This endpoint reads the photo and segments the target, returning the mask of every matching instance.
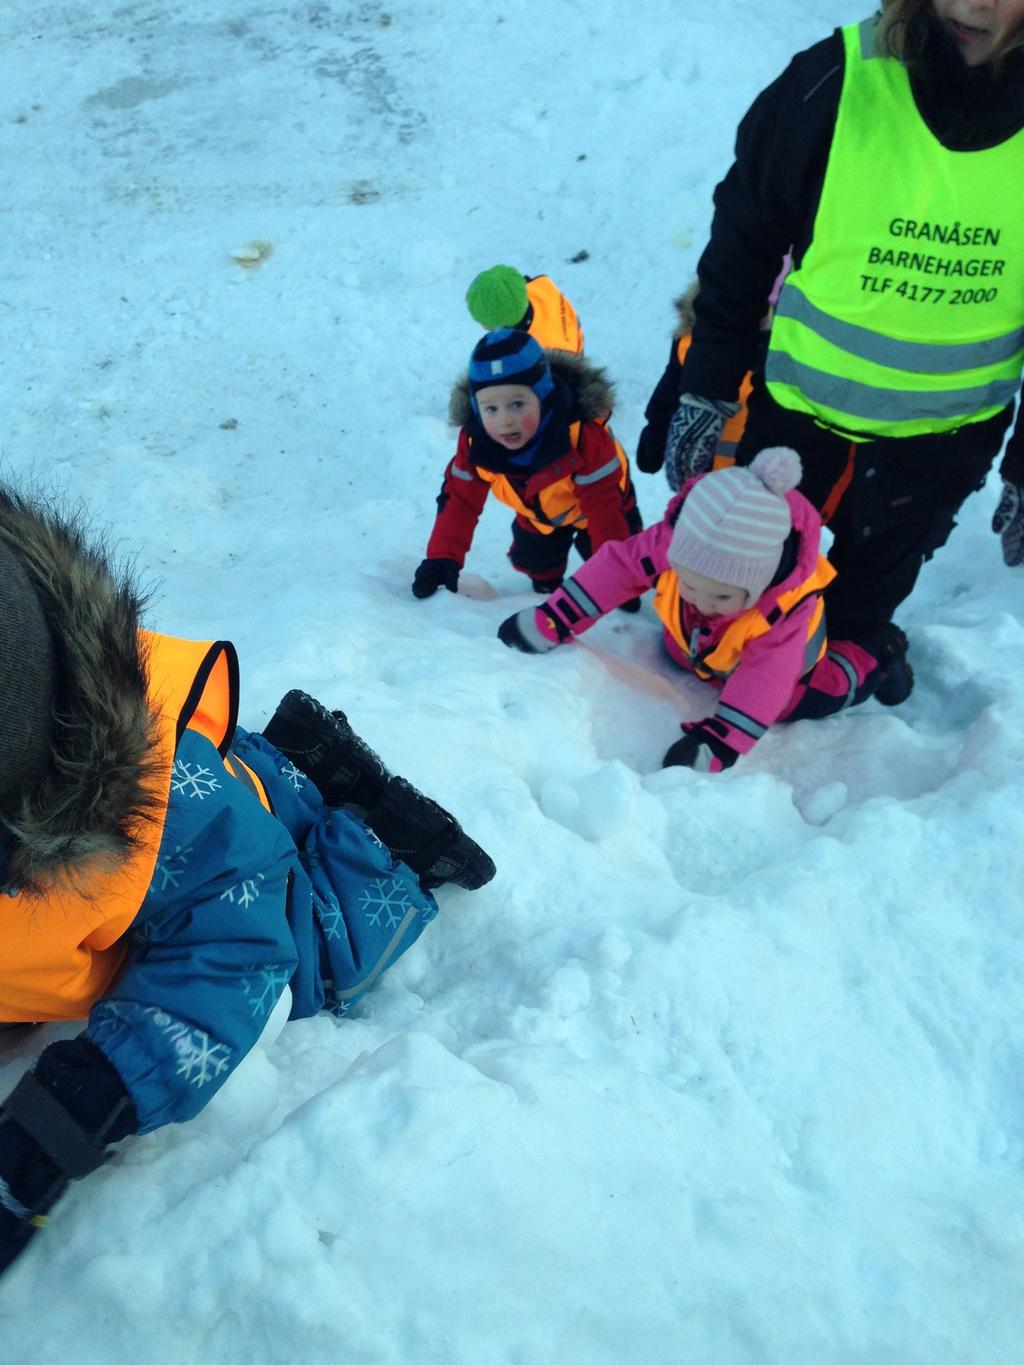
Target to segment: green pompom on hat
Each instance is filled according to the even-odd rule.
[[[529,304],[525,278],[521,272],[509,266],[498,264],[478,274],[470,285],[466,295],[467,306],[472,317],[489,331],[504,327],[514,328],[525,317]]]

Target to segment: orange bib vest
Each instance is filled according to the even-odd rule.
[[[823,556],[819,555],[814,570],[803,582],[781,594],[777,600],[778,616],[773,609],[767,618],[756,605],[739,614],[729,623],[718,642],[705,653],[701,653],[694,642],[685,638],[682,628],[677,574],[669,569],[658,576],[654,602],[655,608],[665,627],[690,661],[695,673],[704,680],[725,680],[740,664],[744,648],[753,640],[767,633],[778,620],[785,617],[810,596],[818,595],[807,629],[807,646],[801,676],[823,657],[827,647],[826,624],[821,593],[836,576],[835,570]]]
[[[544,349],[557,349],[579,354],[584,350],[584,334],[575,310],[569,301],[546,275],[527,280],[526,287],[527,296],[532,309],[532,317],[529,327],[530,334]]]
[[[217,747],[228,772],[251,788],[268,810],[269,804],[259,779],[228,751],[237,720],[238,668],[234,648],[229,642],[193,642],[147,632],[139,633],[148,676],[148,696],[153,716],[153,770],[147,785],[156,813],[135,831],[136,844],[123,862],[112,868],[102,864],[49,890],[41,899],[17,895],[0,897],[0,942],[4,946],[0,973],[0,1021],[37,1022],[86,1018],[91,1005],[107,991],[121,968],[127,951],[122,941],[144,901],[154,874],[165,823],[176,747],[186,727],[205,736]]]
[[[532,524],[539,533],[546,534],[567,526],[586,530],[587,521],[580,507],[576,491],[580,483],[595,482],[610,475],[614,467],[613,462],[593,473],[574,478],[572,471],[566,471],[562,477],[557,477],[561,471],[561,461],[557,460],[543,472],[555,475],[553,481],[539,492],[535,505],[525,502],[507,476],[476,465],[472,466],[479,477],[490,484],[491,490],[498,499]],[[616,458],[619,468],[619,486],[625,492],[629,482],[628,459],[619,442],[613,437]],[[570,444],[573,451],[579,447],[580,423],[574,422],[570,428]]]

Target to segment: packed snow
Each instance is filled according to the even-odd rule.
[[[292,685],[341,708],[390,764],[455,811],[500,867],[483,892],[443,891],[440,917],[355,1012],[275,1027],[197,1121],[132,1142],[70,1195],[0,1287],[0,1355],[12,1365],[335,1362],[423,1365],[976,1363],[1020,1360],[1024,1335],[1024,881],[1024,571],[1005,570],[989,523],[999,480],[993,475],[903,611],[918,683],[909,702],[776,729],[728,774],[659,768],[680,721],[710,712],[712,693],[666,663],[654,610],[606,619],[582,642],[536,659],[505,650],[494,634],[505,616],[536,600],[505,560],[509,514],[491,501],[457,595],[410,596],[454,434],[446,426],[447,394],[479,333],[462,304],[471,277],[498,260],[556,279],[581,312],[590,356],[618,383],[614,430],[631,450],[668,349],[673,297],[692,277],[739,116],[795,51],[865,12],[838,0],[642,0],[512,0],[505,6],[446,6],[435,0],[85,4],[11,0],[3,8],[2,475],[81,499],[154,589],[148,624],[176,635],[233,639],[243,660],[243,721],[257,729]],[[6,1091],[44,1042],[71,1026],[23,1041],[1,1059]],[[636,476],[646,520],[659,516],[668,492],[660,476]]]

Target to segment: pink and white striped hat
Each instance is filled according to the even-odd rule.
[[[683,502],[667,555],[671,564],[747,591],[749,605],[753,605],[772,581],[780,563],[784,543],[792,527],[791,511],[785,495],[798,485],[803,470],[797,452],[785,447],[771,447],[760,452],[748,467],[735,466],[709,473],[697,481]]]

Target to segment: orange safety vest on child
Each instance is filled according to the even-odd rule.
[[[805,580],[780,595],[770,619],[756,605],[740,613],[729,623],[720,637],[706,652],[697,651],[693,642],[685,638],[680,621],[678,575],[672,570],[661,573],[657,579],[654,602],[655,608],[666,629],[689,661],[694,671],[700,678],[724,680],[739,666],[745,647],[753,640],[767,633],[778,620],[788,615],[809,597],[819,594],[836,578],[835,570],[823,556],[819,555],[814,570]],[[807,644],[802,673],[808,670],[823,657],[827,647],[824,601],[819,596],[807,626]]]
[[[579,354],[584,350],[584,332],[574,308],[568,299],[547,275],[527,278],[526,289],[531,311],[528,331],[544,349],[563,350]]]
[[[535,531],[545,535],[565,526],[587,529],[587,519],[580,505],[578,489],[610,476],[618,465],[618,487],[625,493],[629,485],[629,469],[626,455],[618,440],[608,433],[615,454],[597,469],[582,473],[583,461],[579,454],[580,422],[574,422],[569,429],[571,451],[535,474],[520,492],[507,476],[480,466],[473,466],[476,476],[486,481],[495,497],[530,523]],[[467,444],[471,452],[472,442],[470,438]],[[456,466],[452,473],[459,474]]]
[[[153,817],[138,828],[134,850],[118,867],[98,867],[80,881],[66,880],[39,899],[18,895],[0,897],[0,936],[5,952],[0,984],[0,1019],[13,1023],[85,1018],[91,1005],[106,993],[125,960],[126,948],[122,941],[138,913],[152,881],[163,834],[176,746],[186,727],[207,737],[220,752],[226,771],[249,787],[269,810],[265,789],[255,774],[228,751],[237,720],[238,670],[234,647],[225,641],[194,642],[143,631],[140,635],[148,673],[148,694],[153,710],[153,751],[145,784],[153,797]]]

